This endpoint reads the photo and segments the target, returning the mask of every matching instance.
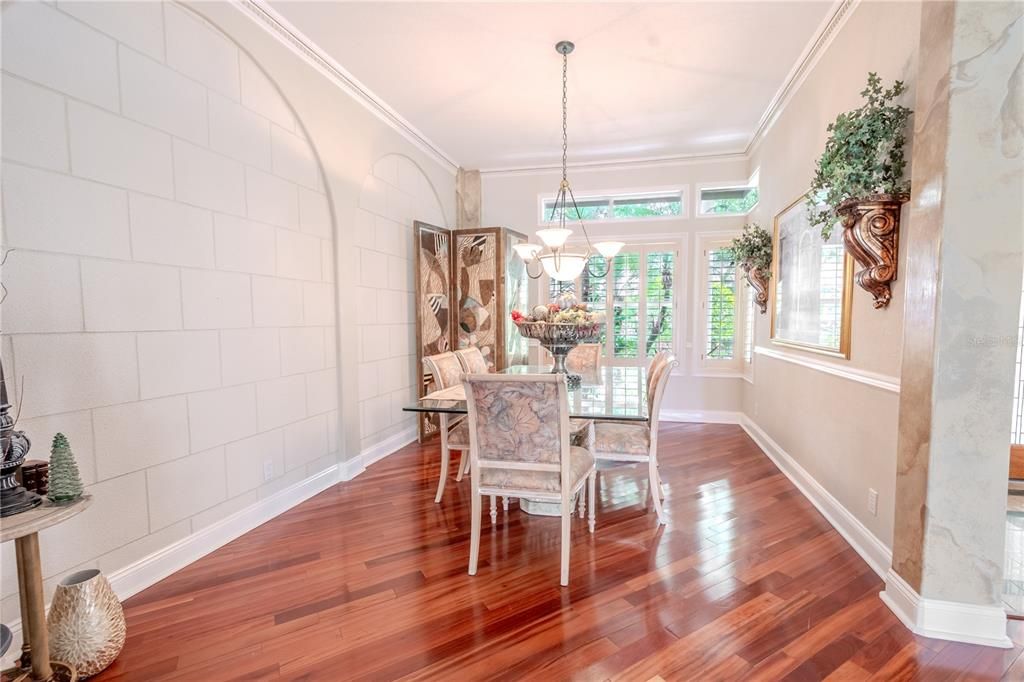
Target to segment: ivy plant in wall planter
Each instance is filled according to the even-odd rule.
[[[768,285],[771,275],[772,253],[772,238],[770,233],[756,223],[745,225],[741,236],[733,240],[730,246],[734,260],[739,264],[744,271],[748,282],[754,290],[756,295],[755,301],[758,305],[762,314],[766,313],[768,298]]]
[[[845,248],[862,268],[856,275],[857,284],[873,295],[875,308],[887,307],[891,298],[890,283],[896,280],[900,211],[901,205],[909,199],[910,184],[904,177],[906,161],[904,154],[906,125],[912,110],[893,102],[905,92],[905,83],[896,80],[890,88],[883,88],[878,74],[868,73],[867,87],[860,94],[867,101],[859,108],[839,115],[827,128],[829,135],[824,152],[817,162],[816,173],[807,199],[811,223],[820,227],[823,238],[828,239],[837,221],[842,225]]]

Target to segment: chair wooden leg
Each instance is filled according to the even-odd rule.
[[[595,497],[596,489],[596,471],[592,471],[588,478],[588,490],[590,507],[588,521],[589,532],[593,533],[595,529],[595,515],[596,501]]]
[[[660,483],[658,476],[656,459],[651,458],[649,462],[649,478],[650,482],[651,496],[658,518],[659,524],[666,524],[666,521],[663,510],[661,496],[659,493]]]
[[[496,496],[491,494],[490,499],[490,517],[493,525],[496,523],[497,516],[496,505]]]
[[[585,518],[586,510],[586,499],[585,492],[583,488],[581,488],[578,494],[579,498],[578,503],[578,512],[581,519]]]
[[[456,481],[461,481],[468,468],[467,453],[464,449],[460,453],[460,460],[458,468],[456,477]]]
[[[509,511],[509,498],[506,496],[502,496],[502,503],[504,513]]]
[[[463,475],[468,474],[470,471],[470,460],[468,456],[467,456],[465,460]]]
[[[479,555],[481,528],[481,496],[475,493],[472,495],[471,510],[471,537],[469,567],[468,571],[469,575],[476,575]]]
[[[656,471],[658,483],[657,487],[657,491],[662,501],[665,499],[664,485],[659,471],[656,465],[655,471]]]
[[[447,415],[441,413],[440,422],[440,437],[441,441],[440,448],[441,459],[440,474],[437,491],[435,497],[435,503],[440,503],[444,492],[448,471],[450,455],[450,451],[448,445],[448,422]]]
[[[561,565],[560,584],[563,586],[568,586],[569,578],[570,537],[572,513],[572,509],[567,500],[563,505],[561,516],[561,542],[560,546],[561,554]]]

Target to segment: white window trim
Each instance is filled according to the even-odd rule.
[[[735,352],[737,348],[742,351],[740,327],[741,310],[737,310],[734,318],[734,357],[728,360],[716,359],[708,359],[704,357],[707,337],[706,330],[707,324],[706,315],[705,284],[707,277],[707,265],[706,250],[729,245],[732,239],[738,236],[740,232],[733,231],[700,232],[696,233],[694,255],[696,267],[693,268],[693,293],[692,300],[694,315],[692,346],[693,376],[731,378],[743,378],[742,352]],[[739,295],[740,270],[737,266],[737,296],[733,299],[738,301]]]
[[[671,349],[678,359],[682,357],[681,349],[687,323],[684,307],[680,305],[685,295],[685,268],[688,256],[686,239],[666,239],[630,240],[620,253],[640,252],[641,281],[646,281],[646,253],[650,251],[674,250],[676,254],[674,262],[674,287],[672,309],[674,323]],[[602,355],[602,364],[609,366],[647,366],[650,359],[638,354],[637,358],[614,358],[613,335],[614,331],[610,305],[606,300],[606,340]],[[550,288],[550,278],[545,272],[539,280],[541,297],[545,299]],[[641,329],[646,330],[646,304],[640,307],[639,324]],[[581,240],[572,239],[567,242],[568,247],[585,247],[586,243]],[[608,301],[612,300],[614,293],[614,286],[611,282],[607,290]],[[673,374],[677,375],[682,374],[683,362],[679,366]],[[580,281],[578,277],[574,287],[579,291]]]
[[[705,189],[721,189],[745,187],[759,187],[759,167],[744,181],[720,182],[711,182],[699,183],[695,186],[694,199],[694,214],[696,218],[701,219],[727,218],[729,217],[748,216],[758,207],[759,201],[746,212],[720,213],[702,213],[701,208],[701,192]]]
[[[587,224],[619,224],[661,222],[675,220],[682,220],[690,217],[689,184],[679,185],[586,191],[577,193],[576,198],[581,201],[585,199],[633,195],[653,195],[665,193],[679,193],[681,200],[681,209],[680,214],[667,216],[655,216],[644,218],[610,218],[601,220],[587,221]],[[538,227],[548,227],[555,223],[546,220],[545,202],[554,200],[557,195],[548,193],[538,195],[537,204]]]

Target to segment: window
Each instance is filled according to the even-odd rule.
[[[706,288],[704,305],[706,324],[705,349],[704,353],[706,358],[716,360],[730,360],[734,358],[736,304],[736,267],[730,251],[726,248],[714,248],[706,251]]]
[[[569,220],[581,219],[588,222],[624,220],[639,220],[683,216],[683,191],[678,189],[656,192],[579,196],[576,200],[576,211],[570,204],[565,217]],[[540,223],[546,223],[556,221],[561,217],[559,211],[552,215],[556,197],[545,197],[541,203]]]
[[[675,281],[678,256],[675,245],[662,245],[627,247],[614,258],[606,276],[596,277],[585,269],[578,281],[561,283],[549,280],[547,290],[552,296],[563,290],[571,290],[592,310],[605,312],[607,321],[600,341],[604,346],[603,363],[609,365],[644,365],[659,351],[674,348],[676,317]],[[593,270],[600,273],[604,267],[604,259],[595,255],[592,259]]]
[[[724,215],[746,215],[757,205],[759,197],[759,189],[755,184],[754,185],[740,186],[709,188],[702,188],[699,192],[699,199],[698,214],[703,216]]]
[[[738,376],[743,367],[746,339],[743,335],[746,330],[746,319],[743,313],[747,304],[739,298],[745,293],[740,287],[740,274],[729,247],[731,240],[720,233],[697,235],[698,257],[699,267],[695,284],[695,307],[701,316],[696,322],[694,328],[694,353],[699,356],[700,365],[712,374],[730,374]]]

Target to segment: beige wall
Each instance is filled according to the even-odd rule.
[[[898,393],[764,355],[755,355],[754,383],[744,388],[743,411],[884,544],[892,546]],[[760,168],[761,200],[752,217],[770,230],[774,215],[807,190],[813,176],[814,163],[824,146],[827,125],[839,113],[859,106],[868,71],[877,71],[886,83],[898,78],[907,82],[906,104],[913,106],[920,13],[920,3],[863,3],[859,3],[753,154],[750,169]],[[895,282],[891,306],[883,310],[873,310],[869,293],[855,287],[853,301],[851,358],[847,361],[775,346],[770,342],[768,315],[757,318],[757,345],[815,362],[898,383],[902,341],[903,281]],[[868,488],[879,493],[877,516],[868,512]],[[906,250],[902,247],[900,257],[902,273]]]

